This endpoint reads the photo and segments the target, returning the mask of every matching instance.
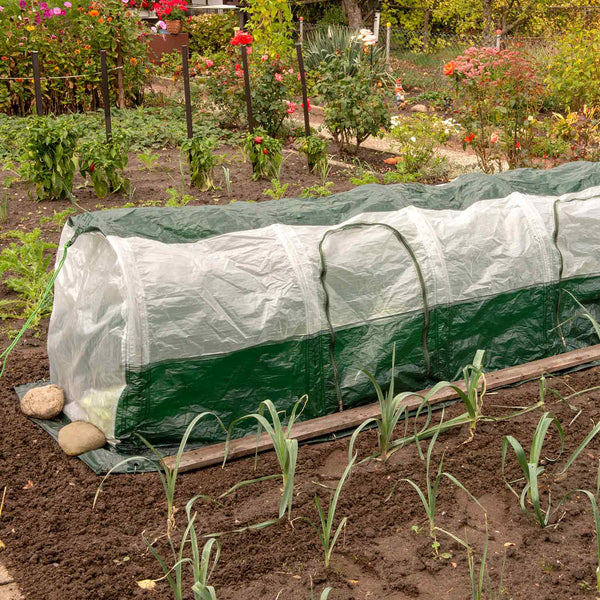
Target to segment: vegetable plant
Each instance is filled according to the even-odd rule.
[[[32,117],[28,124],[24,144],[25,151],[21,160],[20,173],[23,178],[35,186],[36,200],[55,200],[72,199],[72,192],[75,167],[74,156],[78,137],[78,133],[72,120],[65,118],[43,117]]]
[[[128,163],[128,156],[131,143],[129,136],[119,131],[112,132],[110,141],[96,139],[82,143],[79,149],[79,170],[82,177],[89,176],[97,196],[101,199],[110,194],[119,192],[128,193],[130,186],[129,179],[124,176],[124,171]]]
[[[306,155],[310,171],[315,173],[320,172],[323,168],[323,166],[328,164],[328,141],[315,135],[302,137],[299,141],[299,152]]]
[[[314,500],[319,517],[319,523],[317,524],[305,517],[304,518],[316,531],[322,546],[324,557],[324,567],[328,568],[333,550],[341,532],[347,524],[348,517],[343,517],[334,531],[334,521],[340,494],[345,483],[350,474],[356,460],[356,455],[351,458],[346,467],[331,498],[326,516],[318,496],[316,494]]]
[[[138,154],[137,157],[144,165],[147,170],[150,171],[157,165],[159,157],[158,153],[154,153],[150,150],[152,149],[148,149],[143,152]]]
[[[448,472],[443,471],[444,457],[444,453],[442,453],[435,476],[432,478],[431,460],[434,447],[441,429],[439,426],[430,441],[427,452],[425,462],[426,467],[425,480],[426,486],[424,490],[420,488],[418,484],[408,478],[404,478],[399,481],[405,482],[412,486],[417,493],[426,513],[429,523],[429,533],[436,544],[436,536],[435,517],[439,485],[442,479],[446,478],[461,490],[467,494],[478,506],[484,510],[478,500],[468,491],[464,485]],[[443,421],[443,409],[442,416],[441,421]],[[435,544],[434,549],[438,550]]]
[[[258,422],[257,439],[257,444],[263,428],[271,439],[280,467],[281,473],[241,482],[232,487],[225,495],[229,494],[242,486],[281,477],[283,481],[283,487],[279,510],[279,519],[287,512],[290,519],[293,500],[293,490],[298,451],[298,440],[290,437],[292,428],[296,420],[301,413],[308,400],[308,396],[304,396],[294,404],[286,427],[282,423],[279,412],[271,400],[266,400],[260,403],[257,413],[246,415],[232,422],[229,428],[225,445],[224,464],[228,456],[231,434],[237,424],[246,419],[254,419]],[[269,412],[270,422],[265,416],[265,409]],[[255,469],[257,457],[255,455]]]
[[[348,454],[349,460],[354,454],[354,446],[359,435],[365,428],[373,425],[377,426],[379,454],[384,462],[393,450],[412,440],[418,439],[419,434],[416,430],[416,421],[424,407],[428,407],[429,399],[441,389],[447,386],[447,382],[441,382],[435,385],[422,400],[415,418],[415,436],[410,438],[407,435],[409,406],[407,401],[417,395],[409,392],[394,395],[395,344],[392,351],[392,375],[387,394],[384,394],[374,375],[366,370],[361,370],[370,380],[376,392],[379,404],[381,416],[368,418],[355,430],[350,440]],[[405,434],[403,438],[394,440],[394,431],[401,417],[405,419]],[[430,423],[431,411],[429,410],[425,423],[421,431],[425,431]]]
[[[16,240],[0,252],[0,278],[7,287],[18,294],[18,299],[0,299],[0,319],[13,318],[28,319],[40,307],[31,325],[37,326],[41,318],[48,315],[52,308],[52,293],[48,294],[43,298],[53,276],[53,272],[48,270],[53,259],[51,250],[58,248],[56,244],[47,242],[41,238],[41,231],[38,227],[31,232],[11,231],[5,233],[2,237]]]
[[[197,187],[202,191],[214,190],[214,169],[216,162],[216,158],[214,152],[217,146],[217,140],[213,137],[207,137],[196,136],[185,141],[181,147],[182,152],[186,155],[188,160],[192,185]]]
[[[542,509],[539,480],[541,475],[545,473],[545,467],[541,462],[541,455],[546,435],[553,424],[559,434],[560,444],[558,455],[555,459],[544,458],[547,462],[555,462],[562,454],[564,446],[564,431],[558,419],[549,412],[545,412],[540,418],[533,436],[528,457],[520,443],[513,435],[504,436],[502,444],[502,475],[507,486],[519,499],[521,508],[524,513],[534,518],[542,528],[548,524],[551,512],[551,498],[550,489],[548,493],[548,505],[546,509]],[[513,449],[523,476],[525,484],[519,495],[505,476],[508,447]],[[600,430],[600,422],[594,426],[581,443],[568,459],[559,475],[564,475],[583,450]],[[533,512],[529,507],[533,506]]]
[[[251,132],[246,136],[244,144],[244,152],[247,158],[251,161],[253,171],[252,180],[268,179],[277,178],[279,173],[282,160],[282,155],[281,153],[282,145],[281,141],[269,136],[265,131],[257,130],[252,134]]]

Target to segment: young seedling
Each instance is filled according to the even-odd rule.
[[[157,165],[159,154],[151,152],[151,149],[148,149],[143,152],[137,155],[137,159],[145,165],[146,170],[151,171]]]
[[[334,492],[328,507],[327,516],[326,516],[318,496],[316,494],[314,500],[319,517],[319,523],[318,525],[306,517],[301,517],[305,520],[314,528],[320,540],[324,556],[324,567],[328,568],[333,550],[341,532],[347,524],[348,517],[342,518],[334,532],[334,521],[340,494],[345,483],[350,474],[356,460],[356,454],[349,462],[342,475]]]
[[[429,532],[434,544],[434,550],[438,550],[439,546],[436,547],[436,536],[435,517],[439,485],[442,479],[445,477],[466,494],[485,512],[485,510],[476,498],[468,491],[464,485],[448,472],[443,471],[444,453],[442,453],[436,475],[432,480],[432,475],[431,463],[433,450],[439,434],[442,429],[440,425],[436,431],[430,441],[426,456],[425,490],[423,490],[413,481],[407,478],[400,479],[401,482],[405,482],[412,486],[417,493],[425,510],[429,524]],[[441,422],[443,422],[443,410],[442,415]]]
[[[469,577],[471,584],[471,596],[472,600],[500,600],[504,592],[503,588],[504,570],[506,555],[504,558],[500,572],[500,577],[497,589],[493,586],[490,575],[487,560],[489,541],[489,530],[487,516],[485,514],[485,538],[483,550],[479,563],[479,569],[476,568],[476,562],[474,549],[468,543],[468,542],[449,532],[440,528],[435,528],[439,531],[449,536],[456,541],[466,549],[469,573]]]
[[[560,447],[558,455],[554,460],[546,457],[546,461],[553,462],[557,461],[562,454],[564,446],[564,432],[560,423],[556,417],[549,412],[545,412],[541,417],[534,433],[528,458],[519,440],[512,436],[504,436],[502,446],[502,475],[507,486],[519,499],[521,508],[523,512],[535,518],[542,528],[548,524],[551,512],[551,498],[550,489],[548,493],[548,507],[543,511],[541,504],[539,481],[540,476],[545,472],[545,467],[540,464],[542,449],[547,432],[552,425],[556,427],[560,440]],[[506,456],[509,445],[514,451],[525,480],[525,485],[519,495],[505,477]],[[600,430],[600,423],[597,423],[592,429],[566,462],[564,467],[557,476],[564,475],[583,450]],[[529,510],[528,505],[533,506],[533,513]]]
[[[282,495],[279,508],[279,519],[287,512],[290,520],[293,500],[293,490],[298,451],[298,440],[290,437],[291,431],[295,421],[300,415],[308,400],[308,396],[303,396],[294,405],[286,428],[282,423],[279,412],[271,400],[266,400],[260,403],[258,413],[246,415],[232,422],[229,428],[225,446],[224,465],[228,456],[231,434],[236,425],[245,419],[254,419],[258,422],[257,445],[263,428],[269,436],[275,450],[280,467],[281,473],[240,482],[222,495],[222,498],[245,485],[256,483],[267,480],[282,477],[283,483]],[[265,408],[270,416],[271,422],[264,416]],[[256,467],[257,455],[255,455],[255,469]]]
[[[185,449],[188,440],[193,430],[198,423],[204,419],[210,417],[214,418],[226,434],[227,430],[218,416],[211,412],[203,412],[196,416],[190,423],[185,431],[179,446],[174,464],[172,468],[165,463],[161,454],[155,447],[141,436],[137,436],[150,450],[154,454],[155,458],[150,458],[146,456],[134,456],[121,461],[109,470],[102,480],[96,492],[93,503],[94,508],[104,483],[109,476],[117,469],[129,463],[138,463],[142,461],[152,462],[157,468],[163,487],[167,503],[167,536],[170,540],[171,535],[175,528],[175,510],[174,499],[181,457]]]

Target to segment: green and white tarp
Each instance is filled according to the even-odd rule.
[[[467,175],[441,187],[412,184],[389,186],[368,185],[324,199],[291,199],[261,203],[237,203],[222,207],[146,208],[103,211],[72,217],[63,230],[61,246],[69,249],[55,286],[55,298],[48,339],[51,380],[66,389],[66,415],[95,423],[112,443],[134,444],[136,432],[155,444],[177,443],[195,414],[213,410],[227,423],[254,410],[267,397],[286,410],[304,393],[310,397],[302,418],[312,418],[373,401],[373,388],[361,369],[375,373],[383,387],[391,380],[391,348],[396,347],[395,389],[416,391],[440,379],[456,379],[479,347],[486,350],[486,368],[493,371],[594,343],[588,320],[573,317],[578,309],[569,292],[600,318],[600,165],[574,162],[550,171],[526,169],[495,175]],[[213,420],[205,420],[192,437],[204,445],[223,440],[223,434]]]

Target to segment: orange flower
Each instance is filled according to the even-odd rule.
[[[7,56],[2,56],[1,55],[0,60],[5,61],[9,60]]]
[[[84,46],[84,50],[89,50],[91,49],[91,45],[87,44]]]
[[[89,16],[94,17],[98,17],[99,15],[99,11],[95,9],[93,9],[89,11]]]
[[[79,49],[75,49],[74,52],[75,55],[79,55],[81,53]]]
[[[451,62],[446,63],[443,68],[443,71],[444,75],[449,76],[453,74],[455,70],[456,64],[455,66],[455,62],[451,61]]]
[[[129,59],[129,61],[132,66],[136,66],[138,62],[138,61],[136,57],[133,57]]]
[[[112,23],[113,17],[110,17],[110,16],[105,20],[110,23],[111,21]]]
[[[103,18],[99,18],[98,21],[99,24],[103,24],[104,23],[104,19]]]

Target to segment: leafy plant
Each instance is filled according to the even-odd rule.
[[[316,184],[312,186],[303,189],[300,195],[302,197],[325,197],[331,195],[331,189],[335,184],[332,182],[326,182],[322,184]]]
[[[253,171],[252,178],[253,180],[277,178],[279,173],[282,160],[282,155],[281,153],[282,145],[281,141],[271,137],[261,130],[256,130],[254,134],[249,133],[245,138],[244,147],[244,152],[246,156],[251,162]]]
[[[257,443],[258,443],[263,427],[272,442],[280,467],[281,473],[241,482],[232,487],[224,495],[231,493],[242,486],[281,477],[283,481],[283,487],[279,510],[279,519],[287,512],[290,519],[293,500],[293,491],[298,451],[298,440],[290,437],[292,428],[297,418],[301,413],[308,400],[308,396],[304,396],[295,403],[285,428],[280,418],[280,413],[271,400],[266,400],[260,403],[257,413],[246,415],[233,421],[229,428],[225,445],[224,464],[227,460],[232,432],[239,422],[248,419],[254,419],[258,422]],[[267,409],[271,422],[263,415]],[[256,468],[257,455],[254,460]],[[300,407],[300,412],[296,413]]]
[[[75,213],[76,209],[73,207],[69,207],[63,211],[58,212],[54,210],[52,216],[48,216],[40,218],[40,224],[52,221],[57,225],[59,229],[63,229],[62,228],[71,215]]]
[[[223,173],[225,185],[226,192],[228,197],[232,196],[231,195],[231,186],[230,169],[227,167],[222,166],[222,170],[223,168]]]
[[[315,135],[305,136],[299,140],[299,152],[306,155],[308,161],[308,165],[311,172],[318,172],[322,170],[324,166],[328,164],[328,141]]]
[[[165,206],[170,207],[181,207],[185,206],[194,200],[193,196],[183,193],[182,195],[176,188],[167,188],[166,192],[169,196],[165,203]]]
[[[5,221],[7,217],[8,211],[8,198],[5,194],[0,200],[0,221]]]
[[[379,178],[370,172],[365,170],[362,176],[351,177],[349,181],[353,185],[357,186],[369,184],[379,183]]]
[[[278,200],[284,197],[286,193],[289,186],[289,183],[282,184],[278,178],[275,178],[271,180],[272,189],[264,189],[263,194],[273,199]]]
[[[203,14],[195,15],[183,21],[183,31],[189,34],[190,38],[189,46],[191,53],[198,53],[201,55],[211,55],[227,48],[230,39],[233,34],[234,29],[238,24],[237,16],[234,11],[224,11],[223,14]]]
[[[151,149],[148,149],[143,152],[137,155],[138,160],[143,163],[148,171],[152,171],[155,166],[158,164],[159,154],[153,153]]]
[[[78,136],[77,131],[72,120],[64,118],[44,117],[30,118],[24,143],[25,151],[21,161],[20,173],[22,177],[35,186],[37,200],[55,200],[72,199],[72,192],[75,169],[74,155]]]
[[[79,149],[79,170],[82,177],[90,176],[97,197],[101,199],[110,194],[119,192],[128,193],[130,186],[130,180],[123,175],[128,163],[128,156],[131,143],[129,136],[120,131],[114,131],[109,141],[97,139],[82,143]]]
[[[267,53],[277,54],[283,57],[290,55],[293,48],[292,31],[292,14],[291,7],[286,0],[258,0],[248,4],[244,10],[250,15],[249,26],[254,38],[254,49],[259,55]]]
[[[38,227],[31,232],[11,231],[4,233],[1,237],[18,240],[2,250],[0,254],[0,276],[7,288],[17,293],[18,299],[6,299],[0,300],[0,319],[15,318],[28,319],[40,307],[32,323],[34,327],[38,325],[41,318],[48,315],[52,308],[52,294],[48,295],[41,306],[39,306],[54,273],[47,271],[53,259],[53,255],[48,251],[58,248],[56,244],[46,242],[40,237],[42,232]]]
[[[216,158],[214,152],[217,146],[217,140],[213,137],[206,138],[200,136],[196,136],[191,139],[186,140],[181,147],[182,152],[186,154],[189,164],[192,185],[197,187],[202,191],[214,190],[214,169],[216,162]]]
[[[431,477],[431,460],[434,447],[442,427],[438,427],[430,441],[426,456],[426,467],[425,480],[426,486],[424,491],[413,481],[407,478],[400,479],[401,482],[405,482],[412,486],[417,493],[425,510],[429,523],[429,532],[435,543],[436,537],[435,517],[439,485],[442,479],[445,477],[461,490],[467,494],[478,506],[484,510],[478,500],[451,474],[443,471],[444,455],[443,452],[438,465],[437,473],[434,478]],[[443,420],[443,410],[442,414],[441,423]]]
[[[317,524],[305,517],[303,517],[316,531],[322,546],[324,557],[324,567],[328,568],[333,550],[341,532],[347,524],[348,518],[343,516],[334,532],[334,523],[337,506],[342,489],[347,479],[350,475],[356,459],[355,455],[349,462],[345,469],[331,498],[326,516],[318,496],[316,494],[314,500],[319,517],[319,523]]]
[[[545,412],[540,418],[533,436],[528,458],[519,441],[513,435],[504,436],[502,444],[502,475],[507,486],[519,499],[521,508],[525,514],[532,516],[542,528],[548,524],[551,512],[551,499],[550,490],[548,490],[548,505],[546,509],[542,509],[541,502],[539,480],[540,476],[545,473],[545,467],[541,462],[541,454],[545,438],[550,427],[555,426],[560,438],[560,447],[558,455],[554,460],[546,457],[545,461],[554,462],[562,455],[564,444],[564,433],[561,425],[557,418],[549,412]],[[525,484],[519,495],[505,477],[505,471],[507,452],[510,446],[515,453],[518,464],[524,476]],[[559,475],[564,475],[582,451],[600,430],[600,423],[598,422],[568,459]],[[528,505],[533,506],[533,512],[529,510]]]

